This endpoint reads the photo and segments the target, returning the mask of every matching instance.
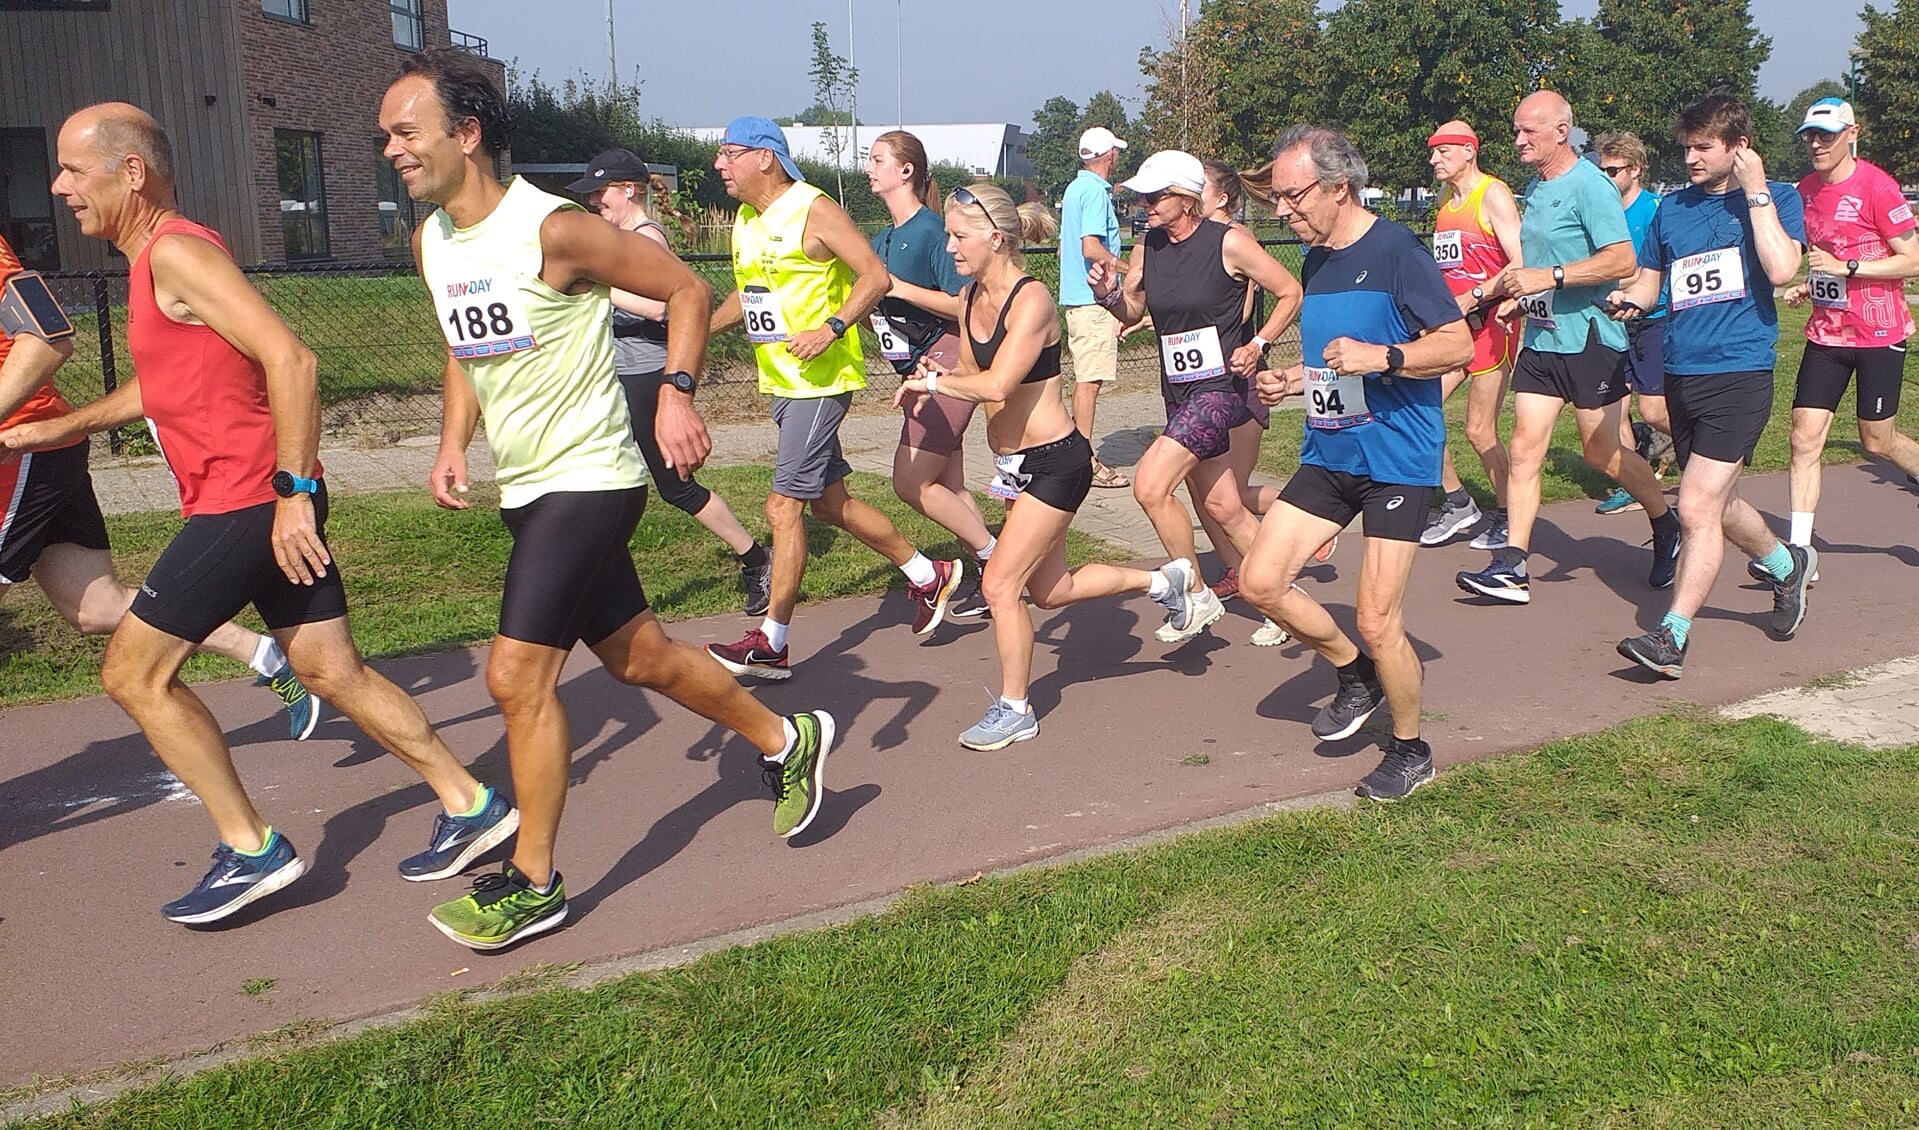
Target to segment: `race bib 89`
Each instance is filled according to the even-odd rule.
[[[510,276],[491,275],[483,277],[444,284],[434,295],[441,330],[453,356],[461,360],[479,359],[537,348],[537,343],[516,284]]]
[[[1214,326],[1206,326],[1198,329],[1163,335],[1160,339],[1163,371],[1170,384],[1186,383],[1225,375],[1227,368],[1217,330]]]

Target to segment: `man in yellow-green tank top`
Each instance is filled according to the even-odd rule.
[[[854,393],[865,387],[865,366],[857,327],[888,292],[891,280],[882,261],[843,209],[806,181],[791,158],[782,129],[766,118],[740,117],[729,125],[714,162],[728,193],[741,202],[731,234],[736,287],[711,318],[714,333],[741,324],[757,358],[760,391],[770,395],[778,439],[775,474],[765,509],[773,539],[773,591],[765,620],[737,643],[708,645],[709,653],[736,675],[775,680],[789,679],[787,635],[805,566],[804,512],[850,533],[903,571],[915,609],[915,634],[928,634],[940,623],[962,573],[959,561],[930,561],[907,541],[882,512],[850,496],[843,483],[850,471],[837,435]]]
[[[483,414],[498,471],[502,518],[513,536],[498,629],[487,660],[487,686],[501,709],[521,814],[515,851],[500,873],[481,875],[471,893],[435,907],[429,920],[450,938],[479,950],[494,950],[558,925],[567,917],[564,885],[554,863],[554,844],[570,773],[571,737],[556,686],[573,644],[584,641],[618,681],[652,688],[753,742],[766,762],[776,799],[775,833],[784,837],[804,829],[819,809],[823,765],[836,733],[832,717],[821,710],[780,718],[750,696],[700,649],[667,638],[650,609],[627,546],[647,501],[646,472],[614,370],[609,287],[661,301],[667,306],[666,380],[654,426],[669,472],[691,475],[711,448],[692,398],[704,358],[712,291],[666,249],[517,178],[504,186],[491,174],[493,159],[507,144],[510,123],[503,94],[472,56],[448,47],[409,56],[379,107],[386,154],[412,198],[439,207],[415,232],[415,253],[448,347],[441,446],[429,481],[437,504],[456,511],[468,508],[466,449]],[[435,827],[435,845],[461,843],[472,817],[448,812]]]

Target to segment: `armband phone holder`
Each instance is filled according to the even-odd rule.
[[[9,276],[0,291],[0,328],[10,337],[35,336],[49,343],[74,336],[74,329],[66,314],[40,274],[35,271],[21,271]]]

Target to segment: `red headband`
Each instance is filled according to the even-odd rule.
[[[1477,149],[1480,140],[1472,134],[1450,133],[1436,133],[1428,138],[1428,147],[1432,148],[1447,144],[1471,146]]]

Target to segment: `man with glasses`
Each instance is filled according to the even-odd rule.
[[[1299,468],[1264,521],[1242,566],[1242,596],[1336,667],[1338,692],[1311,723],[1314,736],[1331,742],[1352,736],[1383,703],[1392,711],[1392,732],[1382,762],[1357,785],[1359,796],[1392,801],[1433,780],[1432,751],[1420,737],[1421,667],[1403,625],[1404,592],[1439,478],[1445,433],[1439,377],[1467,363],[1474,349],[1469,328],[1429,249],[1410,230],[1370,213],[1359,200],[1367,182],[1367,164],[1352,143],[1335,131],[1303,126],[1289,129],[1276,142],[1271,185],[1276,212],[1310,248],[1302,267],[1304,298],[1300,319],[1303,365],[1259,375],[1260,396],[1271,405],[1289,393],[1304,393],[1307,402]],[[1363,513],[1365,542],[1355,622],[1371,654],[1361,651],[1320,604],[1292,583],[1320,547]]]
[[[1620,439],[1624,385],[1619,366],[1628,342],[1625,328],[1610,319],[1601,305],[1610,288],[1634,271],[1632,243],[1618,192],[1594,166],[1580,159],[1570,144],[1572,109],[1559,93],[1539,90],[1521,101],[1512,120],[1519,159],[1537,174],[1526,190],[1521,235],[1525,266],[1508,266],[1485,291],[1511,300],[1500,312],[1525,321],[1524,342],[1512,375],[1515,422],[1510,447],[1508,540],[1484,570],[1456,574],[1461,589],[1505,603],[1530,603],[1527,557],[1540,504],[1541,474],[1555,425],[1566,403],[1573,403],[1585,462],[1627,489],[1650,514],[1655,558],[1647,583],[1657,590],[1672,585],[1679,550],[1680,527],[1649,464]]]
[[[777,681],[790,678],[787,635],[807,559],[804,512],[849,533],[898,567],[907,578],[917,636],[929,633],[941,622],[963,572],[959,560],[934,562],[915,549],[882,512],[850,496],[843,482],[852,469],[843,456],[837,433],[856,391],[865,388],[865,366],[857,327],[889,291],[891,278],[883,262],[844,210],[806,180],[790,155],[782,128],[768,119],[748,116],[730,122],[713,163],[728,193],[740,202],[731,237],[736,288],[712,316],[713,333],[743,322],[747,340],[754,345],[761,392],[772,396],[772,416],[778,431],[776,467],[765,510],[773,538],[773,595],[764,621],[734,644],[708,644],[708,651],[733,674]]]
[[[1666,406],[1663,345],[1666,308],[1664,291],[1653,309],[1626,322],[1629,342],[1621,367],[1627,388],[1634,395],[1641,420],[1649,432],[1669,436],[1671,430]],[[1594,143],[1599,167],[1619,192],[1636,255],[1643,246],[1661,197],[1643,188],[1641,180],[1649,158],[1644,144],[1631,132],[1601,134]],[[1621,486],[1594,508],[1602,516],[1643,509],[1640,502]],[[1621,411],[1621,443],[1632,446],[1651,462],[1650,444],[1639,446],[1628,412]]]
[[[1806,281],[1784,292],[1786,303],[1796,307],[1810,300],[1813,309],[1805,328],[1807,343],[1797,375],[1791,422],[1790,543],[1808,547],[1822,484],[1822,455],[1838,403],[1856,372],[1856,408],[1861,445],[1869,456],[1896,464],[1907,475],[1919,474],[1919,444],[1895,429],[1907,348],[1914,326],[1902,281],[1919,275],[1919,245],[1912,208],[1891,175],[1852,154],[1858,131],[1852,107],[1842,99],[1828,98],[1812,103],[1798,132],[1814,168],[1797,186],[1804,208],[1810,272]]]
[[[1092,263],[1102,263],[1114,271],[1122,271],[1120,229],[1112,198],[1112,181],[1121,151],[1128,145],[1105,127],[1094,126],[1081,133],[1078,150],[1083,166],[1062,197],[1059,254],[1059,303],[1063,310],[1073,375],[1072,409],[1076,427],[1095,447],[1093,486],[1116,488],[1131,486],[1129,478],[1097,458],[1098,439],[1094,432],[1096,404],[1103,383],[1116,379],[1120,319],[1099,303],[1087,278]]]

